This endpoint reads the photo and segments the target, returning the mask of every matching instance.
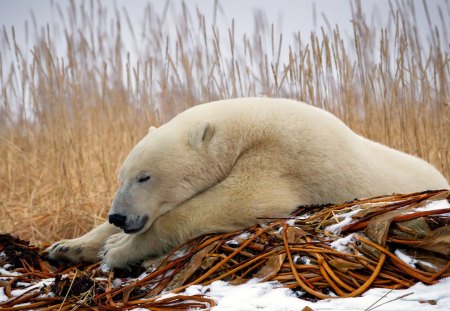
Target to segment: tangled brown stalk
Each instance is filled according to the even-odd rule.
[[[208,309],[216,304],[213,300],[205,296],[183,296],[184,289],[194,284],[207,285],[218,280],[224,280],[234,284],[241,284],[254,277],[262,281],[275,281],[302,294],[302,298],[315,300],[334,297],[333,293],[340,297],[355,297],[374,287],[397,289],[410,287],[418,281],[432,285],[440,278],[450,276],[450,208],[443,204],[443,208],[423,208],[429,203],[444,200],[450,201],[450,191],[442,190],[402,195],[395,195],[359,200],[337,205],[300,207],[289,219],[277,219],[265,226],[256,226],[237,232],[205,236],[191,241],[179,247],[161,261],[156,269],[146,271],[140,266],[132,271],[102,271],[100,264],[54,267],[39,257],[37,248],[8,235],[2,235],[0,239],[1,265],[7,265],[0,273],[0,282],[8,299],[0,304],[2,311],[41,308],[45,310],[94,309],[116,310],[134,307],[150,308],[154,310],[186,310],[191,308]],[[414,265],[408,264],[398,257],[402,254],[414,259]],[[169,291],[177,295],[163,295]]]

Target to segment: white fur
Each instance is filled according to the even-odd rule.
[[[219,101],[197,106],[185,111],[158,129],[153,128],[135,147],[124,162],[119,173],[120,186],[110,213],[126,215],[131,227],[146,215],[149,219],[141,230],[135,234],[120,233],[111,225],[105,224],[78,239],[63,241],[47,250],[51,258],[96,260],[98,251],[103,247],[102,259],[110,267],[122,267],[152,255],[156,256],[189,239],[208,233],[229,231],[248,227],[266,217],[286,217],[299,205],[343,202],[351,199],[394,193],[408,193],[425,190],[449,188],[447,181],[432,165],[418,158],[390,148],[357,135],[336,117],[325,111],[303,103],[282,99],[245,98]],[[146,183],[138,183],[136,178],[142,174],[152,176]],[[84,249],[88,245],[92,251],[75,254],[72,248]],[[61,252],[61,246],[67,246],[70,251]]]

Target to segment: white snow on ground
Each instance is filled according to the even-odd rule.
[[[415,208],[414,210],[417,211],[424,211],[441,209],[445,209],[450,208],[450,203],[446,200],[439,200],[437,201],[433,201],[429,203],[422,207]]]
[[[213,310],[217,311],[222,310],[289,310],[290,306],[295,306],[297,301],[299,301],[291,291],[285,288],[280,287],[279,283],[269,282],[260,283],[256,280],[251,280],[245,284],[234,286],[222,281],[217,281],[208,286],[203,286],[195,285],[187,288],[184,294],[191,295],[205,295],[217,301],[217,305]]]
[[[278,311],[301,310],[307,305],[315,311],[329,310],[341,311],[384,311],[388,310],[405,311],[417,310],[426,311],[449,310],[450,302],[450,276],[431,286],[427,286],[422,283],[418,283],[409,289],[391,290],[376,288],[368,291],[360,297],[328,299],[315,302],[310,302],[297,297],[295,293],[276,282],[268,282],[260,283],[256,280],[251,280],[245,284],[234,286],[222,281],[217,281],[207,286],[194,285],[186,289],[183,295],[203,295],[214,299],[218,305],[212,311],[228,311],[263,310]],[[339,233],[342,227],[352,222],[352,216],[361,210],[357,209],[341,215],[345,217],[340,223],[328,226],[326,230],[335,233]],[[30,291],[39,289],[52,283],[55,279],[47,279],[23,289],[12,290],[12,295],[16,297]],[[424,211],[450,208],[450,203],[444,200],[430,202],[425,206],[413,209],[412,211]],[[348,252],[347,247],[348,243],[354,240],[354,233],[330,243],[332,247],[343,252]],[[419,260],[412,258],[400,250],[396,250],[395,255],[401,260],[414,267],[416,263],[424,263]],[[12,272],[0,267],[1,281],[21,274]],[[8,300],[3,287],[0,286],[0,303]],[[239,244],[248,237],[243,234],[238,236],[235,242]],[[304,258],[297,255],[294,260],[303,262]],[[135,308],[134,311],[143,311],[149,309]],[[114,286],[121,286],[117,280]],[[174,295],[169,293],[161,298]]]
[[[12,271],[12,272],[0,267],[0,275],[7,277],[12,276],[19,276],[20,274],[20,273]]]
[[[352,216],[358,213],[362,209],[355,209],[343,214],[339,215],[339,218],[344,218],[340,222],[326,227],[325,230],[331,232],[335,234],[339,234],[344,226],[348,225],[353,221]],[[445,209],[450,208],[450,203],[446,200],[439,200],[437,201],[432,201],[422,207],[411,209],[411,212],[426,211],[441,209]],[[450,216],[450,212],[445,214],[439,214],[442,216]]]
[[[230,240],[225,243],[225,245],[240,245],[243,241],[248,240],[251,234],[248,232],[244,232],[239,235],[235,237],[233,238],[235,239]]]
[[[437,201],[432,201],[425,205],[426,206],[416,208],[411,211],[417,212],[420,211],[426,211],[442,209],[446,209],[450,208],[450,203],[446,200],[439,200]],[[440,216],[444,216],[449,217],[450,215],[450,213],[446,213],[444,214],[439,214]]]
[[[188,288],[183,294],[190,295],[205,295],[216,300],[217,306],[211,310],[216,311],[222,311],[269,310],[273,311],[282,310],[301,310],[307,305],[315,311],[327,310],[341,311],[361,311],[366,310],[385,311],[389,310],[404,311],[419,310],[424,311],[449,310],[450,300],[449,288],[450,284],[450,278],[441,279],[436,285],[429,286],[419,283],[408,289],[396,290],[391,291],[387,289],[371,289],[360,297],[352,298],[340,298],[323,300],[316,302],[311,302],[297,298],[292,291],[275,282],[260,283],[256,280],[252,280],[245,284],[234,286],[222,281],[217,281],[208,286],[195,285]]]
[[[394,253],[398,258],[410,266],[416,269],[415,264],[419,262],[419,260],[417,260],[409,256],[403,252],[399,249],[396,249]]]
[[[293,258],[293,262],[296,264],[309,264],[311,263],[309,258],[308,256],[304,256],[294,255]]]
[[[333,233],[336,234],[340,233],[343,227],[351,223],[353,219],[352,220],[352,216],[358,213],[362,209],[355,209],[343,214],[341,214],[340,213],[339,218],[344,217],[343,220],[338,223],[331,225],[326,227],[325,230]]]
[[[286,223],[290,226],[295,226],[296,220],[298,219],[289,219],[291,220],[287,220]]]
[[[3,287],[0,287],[0,303],[5,301],[9,299],[8,298],[5,294],[4,289]]]
[[[297,297],[295,293],[276,282],[268,282],[260,283],[255,279],[241,285],[234,286],[222,281],[217,281],[207,286],[194,285],[186,289],[183,295],[204,295],[213,299],[217,302],[217,306],[212,311],[222,311],[269,310],[278,311],[301,310],[307,305],[315,311],[329,310],[338,311],[361,311],[366,310],[385,311],[389,310],[404,311],[418,310],[427,311],[447,310],[450,303],[450,277],[441,280],[435,285],[429,286],[419,283],[408,289],[396,290],[391,291],[386,289],[371,289],[360,297],[352,298],[339,298],[310,302]],[[55,279],[46,279],[25,289],[13,290],[12,294],[16,297],[27,292],[49,285]],[[8,299],[0,285],[0,303]],[[135,311],[148,309],[136,308]],[[174,295],[169,293],[163,297]]]
[[[340,252],[353,254],[352,249],[352,248],[347,245],[351,242],[355,242],[355,237],[353,232],[352,234],[351,234],[347,236],[336,240],[331,243],[330,244],[331,247]]]
[[[429,267],[438,271],[438,268],[430,263],[425,261],[419,260],[413,258],[408,255],[403,251],[399,249],[396,249],[394,253],[398,258],[410,266],[414,268],[417,268],[416,264],[420,263],[421,264]]]
[[[11,293],[13,296],[17,297],[34,290],[38,290],[51,284],[56,280],[53,278],[48,278],[50,279],[45,279],[31,286],[21,289],[12,290]]]

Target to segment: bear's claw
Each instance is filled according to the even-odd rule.
[[[98,251],[98,247],[92,244],[84,243],[78,239],[74,239],[70,240],[63,240],[56,243],[52,245],[42,252],[43,255],[52,260],[66,260],[77,263],[82,261],[87,262],[93,262],[99,260]]]

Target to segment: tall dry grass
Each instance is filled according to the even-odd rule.
[[[385,28],[373,26],[363,14],[358,2],[353,2],[353,33],[350,39],[345,38],[338,27],[323,28],[317,33],[277,34],[260,13],[254,16],[255,33],[237,37],[233,20],[229,29],[219,29],[209,24],[199,10],[191,11],[183,4],[175,9],[180,17],[173,27],[175,35],[163,32],[160,27],[170,7],[159,13],[148,6],[144,11],[143,34],[134,33],[133,23],[125,11],[119,10],[110,14],[99,2],[72,2],[69,9],[54,6],[59,18],[59,30],[48,26],[41,29],[31,20],[29,29],[38,29],[34,34],[28,34],[35,42],[31,50],[23,49],[16,39],[15,29],[2,29],[0,57],[1,98],[0,115],[0,231],[9,231],[33,241],[48,241],[80,235],[104,220],[117,186],[116,171],[130,149],[146,133],[148,126],[162,124],[179,112],[193,105],[217,99],[245,96],[287,97],[305,101],[335,113],[356,131],[370,138],[421,157],[433,163],[449,178],[449,144],[450,122],[448,21],[449,3],[442,6],[440,22],[429,19],[428,37],[421,37],[415,25],[415,11],[427,9],[424,3],[409,2],[392,5],[388,23]],[[139,52],[130,54],[122,36],[124,27],[132,33],[134,46]],[[269,39],[269,49],[263,44]],[[286,37],[294,37],[286,44]]]

